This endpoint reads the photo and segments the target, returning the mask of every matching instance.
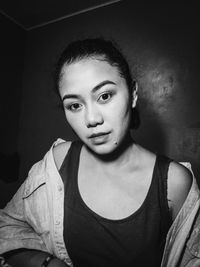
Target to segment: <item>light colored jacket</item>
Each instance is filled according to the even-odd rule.
[[[40,250],[48,252],[54,255],[64,261],[69,265],[73,266],[64,243],[63,234],[64,204],[64,186],[54,161],[53,152],[53,146],[66,141],[58,139],[47,153],[44,158],[33,166],[30,171],[27,178],[12,199],[0,213],[0,255],[8,251],[20,248],[27,248]],[[200,266],[200,227],[197,219],[200,203],[200,195],[196,181],[193,174],[193,182],[190,191],[184,204],[172,225],[168,233],[165,249],[161,266],[166,267],[184,266],[191,267]],[[187,265],[177,265],[181,260],[183,264],[187,263]]]

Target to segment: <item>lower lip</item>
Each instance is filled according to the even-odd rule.
[[[94,137],[91,138],[92,143],[95,144],[99,145],[100,144],[107,142],[107,141],[109,137],[109,133],[107,134]]]

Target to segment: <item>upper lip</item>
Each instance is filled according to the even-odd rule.
[[[105,135],[110,133],[108,132],[100,132],[98,133],[94,133],[89,136],[89,138],[99,137],[100,136]]]

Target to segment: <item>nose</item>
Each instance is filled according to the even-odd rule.
[[[94,106],[89,106],[91,107],[87,107],[85,115],[85,119],[87,128],[93,127],[97,127],[95,126],[99,125],[103,124],[104,121],[102,112],[96,107]]]

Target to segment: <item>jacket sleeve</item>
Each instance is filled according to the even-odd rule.
[[[188,238],[186,244],[184,248],[180,262],[180,267],[199,267],[200,265],[200,206],[196,216],[196,217]]]
[[[37,206],[35,210],[31,210],[30,202],[33,207],[38,204],[35,202],[41,192],[41,187],[46,184],[40,180],[40,183],[37,174],[34,178],[31,174],[21,186],[11,200],[4,209],[0,210],[0,255],[6,252],[20,248],[35,249],[44,251],[48,251],[43,240],[41,232],[37,231],[37,227],[39,229],[40,224],[37,219]],[[43,201],[40,196],[38,203]],[[34,179],[34,183],[30,182]],[[44,197],[44,191],[43,193],[43,199]],[[41,207],[38,208],[41,209]]]

